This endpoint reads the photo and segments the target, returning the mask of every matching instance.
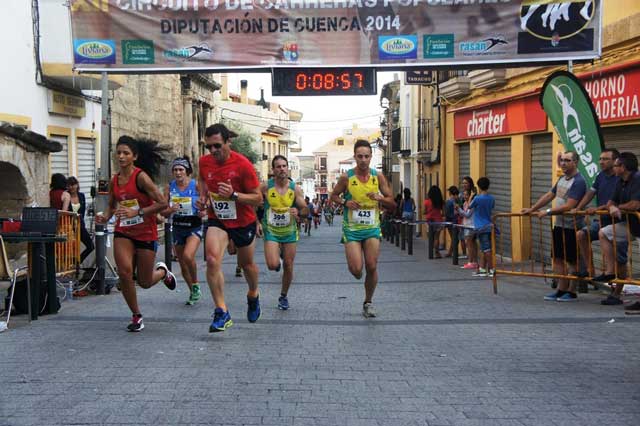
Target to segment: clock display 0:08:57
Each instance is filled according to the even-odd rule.
[[[364,75],[360,72],[343,72],[338,74],[317,72],[311,73],[300,72],[295,75],[295,88],[299,91],[305,91],[310,89],[316,91],[329,91],[342,90],[347,91],[354,90],[358,91],[364,89]]]

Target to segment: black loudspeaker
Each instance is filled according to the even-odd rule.
[[[15,310],[15,314],[28,314],[27,297],[27,285],[26,279],[17,280],[13,303]],[[49,301],[46,287],[40,287],[40,303],[38,315],[43,315],[48,313],[48,306]],[[57,296],[54,302],[56,304],[55,309],[56,313],[60,308],[60,301]],[[34,296],[32,293],[32,299]]]

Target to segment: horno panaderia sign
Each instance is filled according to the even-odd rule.
[[[593,59],[600,55],[602,1],[498,0],[70,0],[74,63],[77,70],[122,72],[133,71],[206,70],[309,66],[428,66],[509,64]]]

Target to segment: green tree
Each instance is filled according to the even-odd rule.
[[[254,149],[254,147],[257,143],[255,136],[250,133],[240,124],[234,121],[228,120],[224,120],[224,124],[238,135],[232,139],[231,149],[247,157],[251,163],[255,165],[260,158],[258,153]]]

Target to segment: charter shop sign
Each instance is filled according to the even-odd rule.
[[[534,96],[528,98],[497,104],[474,110],[455,113],[454,118],[454,139],[459,140],[477,139],[532,132],[545,130],[547,125],[547,117]]]
[[[602,0],[576,1],[523,0],[71,0],[71,17],[75,67],[79,70],[122,72],[137,70],[162,71],[200,69],[293,67],[300,66],[374,66],[378,68],[401,65],[475,65],[565,61],[600,57]]]

